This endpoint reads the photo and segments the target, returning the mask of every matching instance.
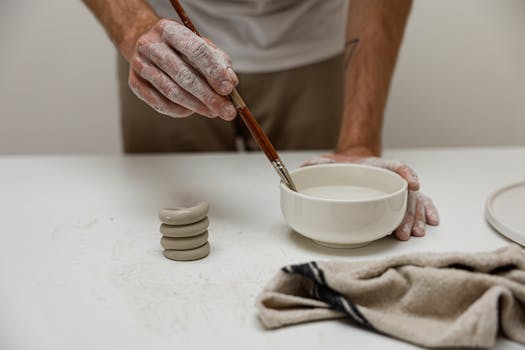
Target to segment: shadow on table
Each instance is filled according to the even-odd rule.
[[[379,255],[386,252],[394,250],[396,246],[403,243],[390,236],[387,236],[381,239],[375,241],[366,246],[358,248],[331,248],[322,246],[290,229],[288,229],[287,236],[291,242],[302,249],[313,253],[327,255],[331,256],[346,257],[366,256]]]

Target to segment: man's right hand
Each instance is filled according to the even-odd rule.
[[[234,119],[237,113],[235,108],[231,102],[226,96],[230,94],[239,81],[232,69],[231,58],[209,41],[198,36],[178,22],[162,19],[137,39],[134,49],[128,59],[130,63],[129,80],[129,86],[136,95],[157,111],[163,114],[178,118],[190,116],[194,112],[210,118],[219,117],[228,121]]]

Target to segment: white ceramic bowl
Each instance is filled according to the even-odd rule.
[[[297,232],[324,246],[342,248],[363,246],[375,240],[390,234],[401,222],[405,214],[407,202],[407,182],[397,174],[391,171],[379,168],[352,164],[324,164],[295,169],[290,173],[299,191],[294,192],[281,182],[280,189],[281,210],[288,225]],[[300,193],[304,192],[320,191],[329,190],[331,199],[327,199],[325,195]],[[331,186],[320,190],[320,187]]]

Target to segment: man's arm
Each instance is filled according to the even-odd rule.
[[[408,204],[404,219],[395,231],[396,238],[406,240],[412,236],[424,236],[426,232],[426,224],[436,225],[440,222],[436,208],[430,199],[418,191],[420,185],[416,173],[407,165],[399,161],[379,158],[381,151],[381,136],[383,116],[391,79],[411,5],[411,0],[352,0],[348,18],[347,35],[347,42],[356,38],[360,40],[353,52],[352,62],[345,68],[345,101],[340,136],[335,154],[324,155],[307,161],[305,165],[314,164],[340,162],[349,162],[385,168],[397,173],[408,182]]]
[[[386,104],[390,83],[411,6],[412,0],[352,0],[348,16],[347,35],[347,42],[355,38],[359,38],[351,62],[345,69],[345,94],[343,118],[336,153],[354,156],[379,156],[381,152],[381,137],[384,109]]]
[[[112,41],[124,57],[129,61],[132,55],[135,44],[138,38],[156,24],[159,18],[145,0],[83,0],[84,2],[101,22]]]

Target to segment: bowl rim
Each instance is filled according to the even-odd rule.
[[[382,172],[389,175],[398,177],[402,182],[402,186],[399,190],[371,199],[330,199],[317,197],[302,193],[293,191],[281,181],[280,184],[280,189],[293,196],[320,202],[341,203],[369,203],[383,201],[397,196],[401,193],[407,192],[408,186],[408,182],[398,174],[388,169],[366,165],[349,163],[330,163],[328,164],[319,164],[306,166],[297,168],[290,171],[291,176],[292,175],[297,172],[312,168],[327,167],[347,167],[373,169],[371,170]]]

